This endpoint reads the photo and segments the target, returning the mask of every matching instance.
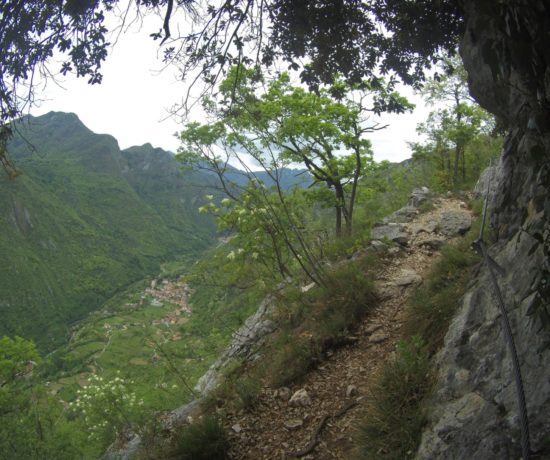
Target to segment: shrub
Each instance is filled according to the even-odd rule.
[[[310,339],[310,333],[304,332],[304,337],[294,336],[285,334],[284,338],[277,341],[272,348],[272,356],[267,370],[271,383],[276,387],[284,386],[300,379],[304,377],[319,358],[312,348],[313,345]]]
[[[92,374],[89,385],[77,391],[77,399],[70,405],[76,414],[81,415],[90,440],[100,440],[105,445],[123,437],[128,430],[136,432],[140,432],[145,425],[145,421],[149,419],[143,406],[143,400],[137,398],[136,393],[130,389],[131,383],[120,377],[115,377],[109,381]]]

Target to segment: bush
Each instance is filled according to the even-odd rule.
[[[313,368],[314,364],[319,358],[318,354],[313,351],[313,344],[310,338],[310,333],[305,332],[303,337],[286,334],[283,337],[276,341],[272,348],[272,357],[267,369],[271,383],[276,387],[284,386],[302,378]]]
[[[92,374],[89,385],[77,391],[77,397],[75,401],[69,404],[75,413],[80,415],[85,426],[90,440],[99,440],[106,445],[118,439],[122,439],[128,431],[141,432],[150,418],[148,412],[143,408],[144,400],[138,398],[131,388],[133,383],[119,377],[115,377],[109,380],[105,380],[101,377]]]
[[[429,360],[423,341],[416,335],[409,341],[404,341],[399,344],[396,358],[385,365],[378,380],[372,389],[366,414],[356,436],[357,446],[356,459],[368,459],[399,460],[414,457],[418,446],[425,421],[425,415],[421,406],[421,402],[430,389],[431,381],[428,375],[429,369]]]
[[[222,424],[217,417],[210,416],[204,416],[191,424],[182,427],[181,432],[175,438],[176,444],[171,456],[180,460],[222,460],[226,458],[229,446],[227,438]]]

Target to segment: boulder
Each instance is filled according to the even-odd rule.
[[[428,234],[433,233],[437,230],[439,224],[435,221],[431,220],[431,221],[420,223],[414,224],[410,224],[409,228],[412,233],[416,235],[423,232]]]
[[[375,251],[379,252],[386,251],[388,248],[388,246],[383,242],[379,240],[372,240],[369,246]]]
[[[371,335],[369,339],[369,343],[376,344],[380,343],[388,339],[388,335],[383,332],[384,331],[377,331]]]
[[[349,398],[356,396],[357,396],[358,392],[358,390],[356,386],[351,384],[347,386],[346,391],[346,397]]]
[[[287,387],[282,387],[277,390],[276,396],[286,402],[287,401],[289,401],[291,394],[291,392],[289,388]]]
[[[404,245],[408,244],[410,238],[410,234],[405,231],[405,227],[403,225],[396,223],[389,223],[387,224],[374,227],[371,231],[371,239],[376,240],[382,240],[386,239],[395,242],[399,244]]]
[[[380,329],[383,326],[380,324],[371,324],[367,326],[364,329],[365,334],[371,334],[376,331]]]
[[[452,236],[463,235],[471,226],[471,215],[466,211],[445,211],[441,213],[438,226],[441,233],[447,236]]]
[[[237,433],[237,434],[241,432],[242,430],[241,424],[237,423],[233,425],[232,424],[231,430],[232,428],[233,432]]]
[[[431,193],[429,189],[424,186],[424,187],[413,189],[408,201],[407,205],[412,208],[417,208],[429,198]]]
[[[291,419],[284,422],[284,427],[291,431],[297,430],[297,429],[301,428],[304,424],[303,420],[301,419]]]
[[[420,246],[428,248],[433,250],[437,250],[441,248],[445,243],[445,241],[440,239],[434,238],[430,238],[432,239],[427,239],[420,242]]]
[[[383,219],[381,222],[385,224],[393,222],[402,223],[410,222],[413,218],[417,216],[418,210],[416,207],[406,206],[399,209]]]

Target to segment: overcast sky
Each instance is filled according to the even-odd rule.
[[[182,99],[186,88],[185,82],[177,81],[174,69],[169,68],[159,73],[163,66],[158,53],[158,43],[149,37],[150,33],[159,31],[161,23],[160,18],[152,16],[146,19],[140,31],[136,27],[122,35],[103,66],[103,82],[99,85],[88,85],[86,79],[69,76],[60,80],[61,86],[49,83],[41,95],[44,101],[30,112],[35,116],[52,111],[74,112],[88,128],[97,133],[109,134],[115,137],[122,148],[150,143],[154,146],[175,152],[178,146],[178,141],[174,134],[183,128],[178,122],[169,116],[168,108]],[[409,88],[403,88],[402,93],[418,106],[412,114],[396,115],[386,115],[377,120],[390,125],[387,129],[368,135],[373,144],[376,160],[402,161],[412,155],[405,142],[419,140],[415,130],[417,124],[425,119],[428,113],[420,98],[413,95]],[[54,63],[51,70],[56,70],[60,65]]]

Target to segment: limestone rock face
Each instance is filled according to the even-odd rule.
[[[438,386],[433,399],[429,404],[432,424],[424,434],[418,456],[422,459],[443,458],[517,458],[521,457],[518,410],[510,352],[505,341],[499,310],[487,270],[483,267],[476,277],[474,284],[464,297],[461,309],[449,328],[443,348],[436,358],[438,369]],[[549,337],[548,331],[539,331],[540,325],[527,316],[534,294],[532,287],[538,276],[539,268],[544,262],[545,256],[541,247],[528,256],[533,239],[519,236],[506,243],[500,243],[492,248],[494,259],[505,269],[506,275],[498,279],[506,300],[522,370],[531,428],[531,441],[534,448],[539,449],[543,447],[545,437],[550,433],[550,382],[549,376],[550,350],[541,351]]]
[[[498,179],[501,173],[500,168],[502,163],[498,163],[497,165],[486,168],[481,175],[475,187],[474,188],[473,193],[476,198],[485,198],[489,193],[489,202],[493,202],[496,197],[498,185]]]
[[[261,304],[255,314],[248,318],[240,329],[234,333],[232,341],[230,345],[199,380],[195,388],[196,391],[202,394],[208,393],[219,384],[221,372],[230,361],[236,358],[244,360],[253,360],[257,351],[267,336],[275,330],[276,325],[269,317],[273,307],[273,298],[267,297]]]
[[[550,458],[550,332],[547,319],[550,302],[550,53],[549,16],[547,2],[532,0],[505,3],[486,0],[461,0],[461,4],[466,18],[465,31],[460,50],[468,73],[471,92],[481,105],[498,116],[503,123],[511,128],[499,164],[495,169],[492,189],[489,196],[490,220],[495,242],[489,251],[505,272],[498,279],[509,314],[522,372],[529,418],[531,449],[540,458]],[[478,269],[446,336],[444,347],[437,356],[438,378],[434,395],[428,406],[431,410],[429,423],[423,434],[417,459],[521,458],[518,410],[510,354],[503,336],[500,313],[486,267],[482,264]],[[477,189],[484,195],[487,183]]]

